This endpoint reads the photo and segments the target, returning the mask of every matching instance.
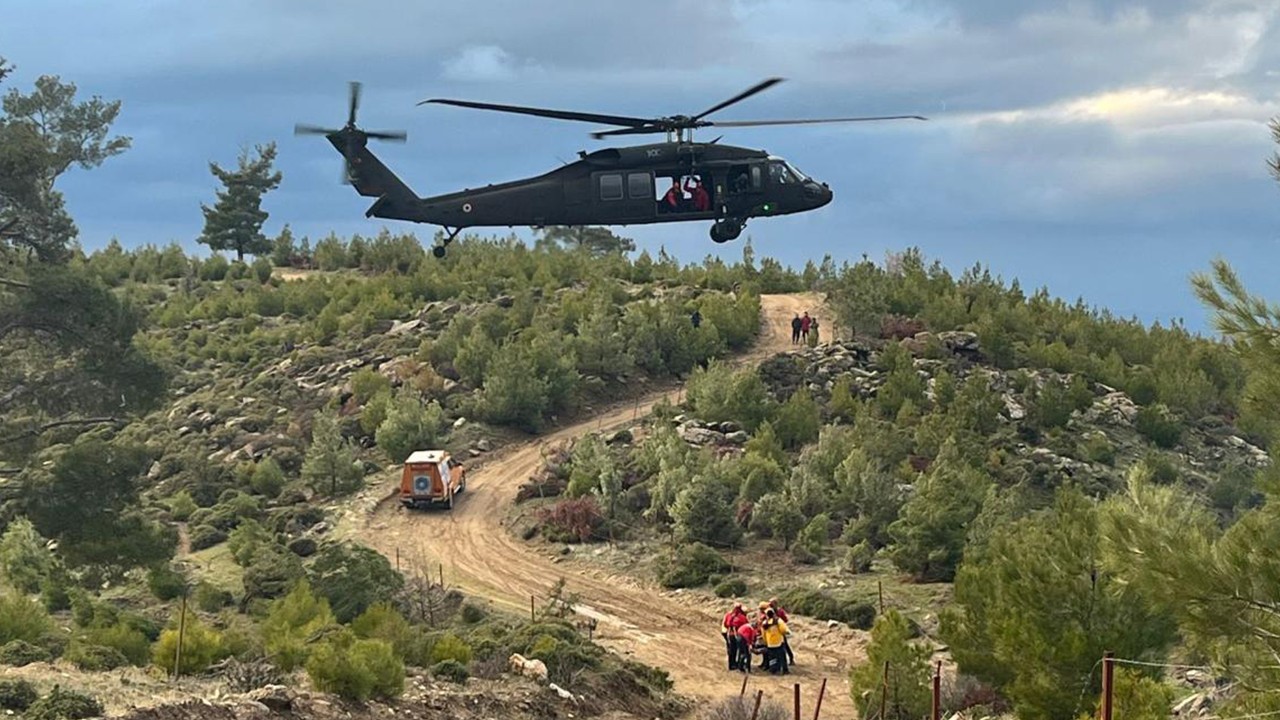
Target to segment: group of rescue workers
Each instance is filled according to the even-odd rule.
[[[794,656],[788,642],[787,612],[779,606],[777,598],[773,598],[767,602],[760,602],[758,615],[753,619],[745,611],[741,602],[736,602],[723,619],[721,633],[725,640],[730,671],[750,672],[753,653],[762,656],[761,669],[776,674],[789,674],[789,666],[794,664]]]

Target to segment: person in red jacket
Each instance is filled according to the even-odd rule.
[[[778,599],[775,597],[770,599],[769,603],[769,607],[775,611],[776,616],[784,622],[789,622],[788,616],[784,608],[779,605]],[[789,645],[789,641],[784,638],[783,643],[783,648],[788,658],[788,665],[795,665],[794,655]]]
[[[750,672],[752,650],[759,638],[759,633],[753,623],[745,623],[738,628],[738,670],[745,673]]]
[[[728,667],[730,671],[738,669],[738,661],[740,654],[738,629],[744,625],[749,624],[749,619],[743,607],[741,602],[736,602],[733,607],[724,617],[721,632],[726,641],[726,647],[728,662]]]

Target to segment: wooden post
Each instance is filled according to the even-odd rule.
[[[399,572],[401,568],[400,561],[400,550],[397,545],[395,553],[395,564],[397,572]]]
[[[794,720],[800,720],[800,683],[794,683]]]
[[[932,720],[940,720],[940,675],[941,661],[938,661],[935,667],[935,672],[932,679],[932,712],[931,716]]]
[[[882,581],[878,580],[879,610],[879,614],[882,615],[884,614],[884,603],[883,586]]]
[[[1114,663],[1113,659],[1114,655],[1110,650],[1104,653],[1103,661],[1102,688],[1101,720],[1112,720],[1113,710],[1113,675]]]
[[[174,674],[174,680],[180,677],[181,671],[182,648],[184,641],[185,632],[186,598],[185,592],[181,599],[180,614],[177,645],[175,649]]]
[[[439,565],[439,569],[440,585],[442,589],[445,587],[443,568],[443,564],[441,562]]]
[[[878,720],[885,720],[886,712],[886,706],[888,687],[888,677],[890,662],[885,660],[882,679],[882,692],[880,704],[879,716]]]
[[[750,720],[756,720],[761,702],[763,693],[763,690],[758,690],[756,696],[754,705]]]
[[[740,697],[744,697],[749,678],[749,673],[744,673],[742,685],[740,691]]]
[[[823,678],[820,688],[815,707],[815,712],[812,720],[819,720],[820,710],[822,702],[825,692],[825,688],[827,683],[827,679]]]
[[[534,595],[531,594],[530,599],[530,610],[531,622],[536,621],[535,608],[535,600]]]

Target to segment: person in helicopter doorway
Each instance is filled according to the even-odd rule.
[[[684,203],[684,197],[680,186],[679,179],[673,177],[671,186],[665,194],[660,204],[660,208],[662,212],[671,213],[680,212]]]
[[[693,210],[700,212],[709,211],[711,208],[711,203],[710,196],[699,176],[688,176],[683,189],[691,195]]]

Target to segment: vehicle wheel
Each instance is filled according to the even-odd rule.
[[[445,257],[446,253],[446,248],[442,245],[438,245],[433,248],[433,253],[434,257],[439,258]]]
[[[710,230],[710,236],[713,241],[717,243],[723,243],[731,241],[739,237],[743,228],[742,224],[731,220],[723,220],[715,223]]]

